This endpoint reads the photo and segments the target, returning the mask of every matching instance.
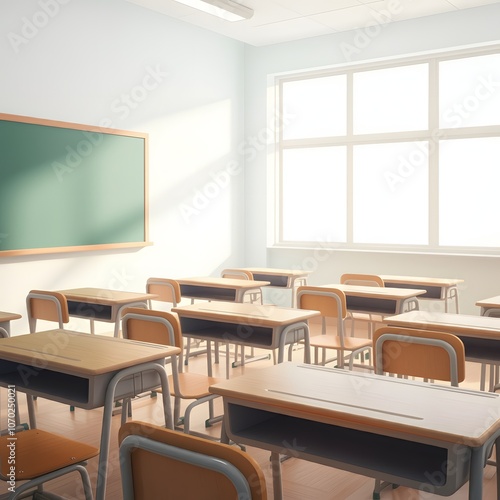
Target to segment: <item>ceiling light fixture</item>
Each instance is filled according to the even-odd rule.
[[[225,20],[233,22],[252,18],[254,10],[231,0],[175,0],[175,1],[216,16]]]

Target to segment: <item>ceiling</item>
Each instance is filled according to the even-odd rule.
[[[235,0],[253,9],[255,13],[251,19],[231,23],[171,0],[126,0],[129,2],[227,36],[254,46],[262,46],[339,32],[365,28],[369,26],[382,25],[392,22],[421,17],[491,4],[500,3],[500,0],[394,0],[390,1],[378,0]]]

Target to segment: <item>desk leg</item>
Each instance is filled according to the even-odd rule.
[[[282,488],[281,473],[281,464],[280,457],[279,453],[273,452],[271,454],[271,463],[273,483],[274,496],[274,500],[282,500],[283,496]]]
[[[453,299],[455,303],[455,311],[458,315],[459,311],[458,289],[458,287],[456,286],[451,286],[453,287],[449,287],[446,291],[445,302],[445,312],[449,312],[448,304],[448,300],[452,301]]]
[[[497,489],[497,500],[500,500],[500,448],[500,437],[498,438],[497,438],[495,443],[496,465],[496,471],[497,485],[496,483]]]
[[[221,435],[221,443],[228,444],[230,443],[230,440],[226,430],[226,423],[224,418],[224,416],[222,420]]]
[[[484,457],[485,450],[482,446],[481,448],[472,448],[471,453],[470,475],[469,480],[469,500],[478,500],[482,499],[483,479]]]
[[[138,366],[127,368],[120,371],[112,378],[107,387],[103,414],[98,468],[96,492],[96,500],[105,500],[110,439],[112,414],[115,398],[115,391],[117,386],[121,380],[129,376],[139,373],[152,370],[157,371],[161,381],[166,428],[173,429],[173,420],[169,392],[169,387],[167,375],[164,367],[155,363],[146,363]]]
[[[206,350],[207,356],[207,373],[208,377],[212,377],[213,375],[212,360],[211,343],[210,339],[206,341],[207,346]],[[218,362],[218,360],[215,361]]]
[[[306,286],[307,284],[307,277],[298,277],[296,278],[291,278],[291,282],[289,286],[291,289],[292,296],[291,299],[291,307],[295,309],[296,305],[297,289],[301,286]]]

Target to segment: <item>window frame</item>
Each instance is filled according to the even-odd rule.
[[[346,250],[401,252],[434,254],[483,255],[500,255],[500,247],[447,246],[439,245],[439,140],[487,137],[500,137],[500,124],[457,128],[439,128],[439,65],[442,61],[494,54],[500,54],[500,43],[493,44],[380,60],[345,64],[319,70],[297,72],[271,76],[271,81],[274,86],[273,116],[286,117],[286,112],[283,108],[283,84],[289,81],[343,74],[347,75],[347,120],[345,136],[315,138],[309,139],[283,139],[283,126],[277,127],[271,165],[273,172],[274,192],[272,225],[269,246],[285,248],[314,248],[319,247]],[[356,145],[372,143],[427,141],[429,145],[429,214],[428,221],[429,241],[428,245],[367,244],[353,243],[353,149]],[[283,195],[283,150],[290,148],[320,147],[345,144],[347,151],[347,227],[346,243],[338,243],[315,241],[283,241],[283,209],[281,200]],[[353,75],[358,72],[375,70],[424,63],[428,63],[429,91],[428,129],[424,130],[401,132],[387,132],[353,135]]]

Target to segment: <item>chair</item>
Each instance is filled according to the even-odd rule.
[[[58,329],[64,329],[64,324],[69,323],[69,311],[66,297],[61,293],[53,291],[37,290],[31,290],[26,297],[27,314],[29,325],[30,334],[36,331],[37,320],[49,321],[58,323]],[[70,406],[70,411],[74,411],[74,406]],[[30,400],[27,405],[30,407]]]
[[[322,365],[331,362],[326,360],[326,349],[332,349],[337,351],[336,359],[339,367],[344,367],[346,355],[350,356],[352,352],[362,348],[370,347],[373,342],[369,339],[364,339],[353,337],[347,337],[344,330],[345,320],[347,316],[346,299],[344,292],[334,288],[307,286],[298,287],[297,296],[297,306],[301,309],[315,310],[321,312],[321,321],[319,325],[309,320],[310,336],[310,345],[315,349],[315,364],[318,364],[318,352],[321,348],[323,353]],[[335,333],[329,331],[336,323],[336,329]]]
[[[5,435],[0,436],[0,479],[6,482],[11,493],[7,496],[8,500],[12,500],[25,497],[28,492],[36,491],[32,498],[50,498],[42,494],[44,483],[72,472],[79,472],[81,479],[86,500],[93,500],[92,488],[89,475],[85,466],[88,460],[98,455],[99,450],[93,446],[72,440],[59,435],[34,428],[15,432],[15,442],[11,436],[11,430],[7,429]],[[11,471],[10,459],[13,455],[15,459],[15,470]]]
[[[131,421],[125,424],[119,429],[120,461],[123,496],[124,500],[147,500],[156,499],[189,500],[194,499],[201,500],[224,499],[267,500],[266,482],[262,470],[253,458],[239,448],[181,433],[147,423]]]
[[[204,403],[209,403],[209,418],[206,422],[206,426],[222,421],[222,416],[215,417],[213,402],[219,396],[209,393],[208,387],[221,381],[220,379],[201,374],[183,371],[183,338],[179,321],[177,315],[169,312],[137,308],[128,308],[122,319],[123,338],[165,345],[175,346],[181,349],[181,353],[170,361],[172,373],[169,377],[170,394],[174,397],[174,422],[177,426],[182,424],[185,433],[190,433],[190,417],[192,410],[197,406]],[[181,400],[194,400],[187,407],[181,419],[180,413]],[[123,413],[125,415],[130,401],[126,401]]]
[[[179,283],[173,279],[161,278],[156,278],[152,277],[147,280],[146,287],[146,293],[156,294],[159,296],[154,300],[172,304],[173,307],[177,306],[181,301],[181,292]],[[152,308],[151,299],[148,302],[150,308]]]
[[[230,279],[234,279],[253,280],[254,278],[252,272],[242,269],[238,269],[228,268],[221,271],[221,277]],[[263,294],[261,288],[257,288],[255,289],[246,291],[243,298],[248,297],[248,302],[253,303],[263,304]],[[241,345],[241,355],[242,365],[245,361],[245,347]],[[238,362],[238,347],[236,344],[234,356],[235,364],[236,366]],[[254,350],[252,347],[250,357],[253,358],[254,356]]]
[[[428,380],[437,380],[450,382],[452,386],[456,386],[465,379],[465,350],[462,341],[455,335],[443,332],[392,327],[385,327],[376,330],[373,335],[375,373],[379,374],[388,373],[403,376],[419,377]],[[373,500],[380,500],[380,492],[391,484],[376,479],[373,494]]]
[[[221,273],[221,277],[225,278],[245,280],[254,280],[253,274],[249,271],[242,269],[236,269],[226,268]],[[248,296],[250,303],[256,303],[263,304],[263,295],[260,287],[255,289],[247,291],[244,296]]]
[[[14,417],[16,429],[20,428],[20,417],[19,413],[17,397],[16,396],[13,402],[14,403],[15,419]],[[9,338],[10,336],[9,332],[4,328],[0,326],[0,339],[3,338]],[[33,408],[30,409],[33,411]]]
[[[153,300],[171,304],[170,308],[178,306],[182,299],[180,284],[174,279],[152,277],[147,280],[146,287],[146,293],[158,294],[157,298]],[[191,353],[191,344],[193,339],[187,339],[186,344],[185,363],[187,366],[189,357],[201,354],[206,353],[205,349]],[[148,300],[148,304],[150,309],[152,308],[152,300]]]
[[[465,350],[462,341],[455,335],[444,332],[393,327],[383,327],[374,332],[373,341],[375,348],[374,362],[375,374],[389,373],[404,376],[418,377],[429,380],[449,381],[452,386],[456,386],[465,379]]]
[[[486,367],[489,366],[489,386],[488,390],[495,393],[498,388],[499,376],[499,365],[493,363],[481,362],[480,383],[480,390],[483,391],[485,390],[486,380]],[[490,317],[500,317],[500,315],[497,309],[490,309],[485,311],[483,315]],[[473,358],[467,359],[476,363],[477,360]]]
[[[385,285],[383,280],[379,275],[346,273],[341,276],[340,281],[341,284],[360,286],[373,286],[384,287]],[[368,322],[368,332],[369,338],[372,338],[373,328],[374,324],[378,321],[382,321],[383,317],[378,315],[374,315],[371,313],[348,312],[348,315],[351,320],[351,335],[354,335],[354,331],[355,321],[363,321]]]
[[[31,290],[26,297],[27,313],[30,333],[34,333],[36,329],[37,320],[44,320],[58,323],[59,329],[64,329],[64,324],[69,323],[69,314],[67,301],[65,296],[58,292],[53,291]]]

